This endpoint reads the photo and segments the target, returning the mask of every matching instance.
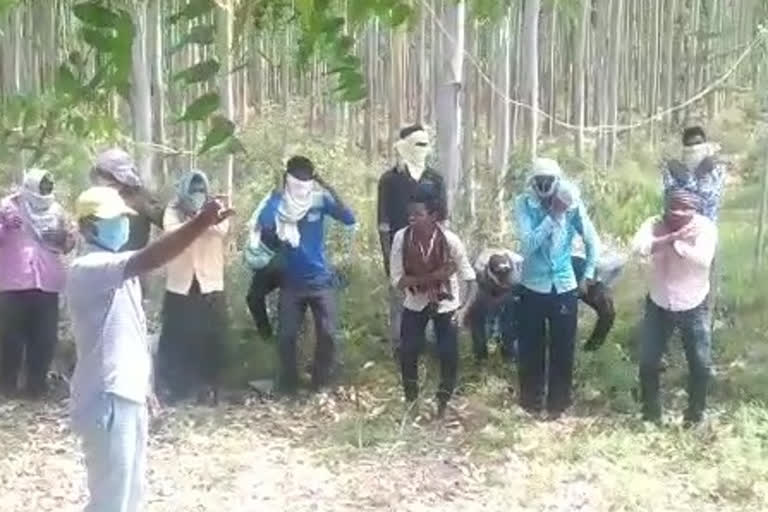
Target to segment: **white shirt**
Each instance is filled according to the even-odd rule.
[[[229,228],[229,221],[225,220],[218,225],[210,227],[177,257],[167,264],[167,274],[166,289],[172,293],[187,295],[191,287],[194,277],[199,282],[201,294],[224,291],[224,240]],[[165,210],[163,225],[165,231],[172,231],[181,226],[184,222],[181,215],[175,207],[170,206]]]
[[[457,267],[458,271],[450,277],[449,282],[452,298],[448,300],[441,300],[438,306],[438,313],[447,313],[457,310],[461,306],[460,295],[459,278],[465,281],[474,281],[476,276],[468,257],[464,245],[457,235],[445,228],[439,228],[443,231],[450,249],[450,257]],[[390,256],[390,273],[392,285],[396,287],[405,274],[403,264],[403,248],[404,234],[407,228],[403,228],[394,235]],[[414,292],[410,289],[406,289],[403,306],[412,311],[422,311],[430,303],[427,294]]]
[[[651,300],[660,308],[670,311],[686,311],[696,308],[705,300],[710,290],[710,268],[714,257],[717,241],[717,230],[715,224],[704,216],[696,215],[690,222],[694,223],[695,233],[690,239],[676,241],[665,245],[651,254],[652,244],[655,237],[653,233],[654,226],[662,220],[658,217],[650,218],[643,224],[634,238],[632,244],[634,251],[642,256],[650,256],[650,267],[648,275],[649,293]]]
[[[110,393],[143,405],[150,391],[151,369],[151,354],[147,336],[147,325],[142,303],[141,287],[138,278],[124,279],[125,267],[133,252],[115,253],[91,248],[90,252],[75,259],[72,264],[68,278],[66,294],[73,325],[77,356],[77,361],[71,385],[71,407],[73,419],[77,421],[102,394]]]

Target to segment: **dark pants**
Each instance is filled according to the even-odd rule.
[[[283,286],[280,290],[279,307],[279,349],[281,365],[280,386],[287,391],[294,391],[298,384],[297,353],[297,341],[304,319],[307,307],[311,309],[314,319],[316,342],[312,375],[312,383],[314,387],[321,387],[330,383],[337,367],[337,313],[336,294],[334,288],[304,289]]]
[[[418,395],[418,359],[425,346],[426,325],[432,319],[436,336],[436,343],[440,364],[440,383],[438,388],[437,397],[439,402],[445,404],[452,394],[456,384],[458,365],[458,329],[453,319],[454,312],[430,315],[427,311],[415,312],[404,307],[401,324],[401,366],[403,383],[406,399],[410,401],[415,400]]]
[[[516,358],[519,328],[518,318],[520,299],[519,290],[513,290],[499,298],[493,297],[488,291],[480,290],[474,303],[471,307],[469,313],[469,320],[473,343],[473,350],[476,360],[486,360],[488,356],[487,341],[489,324],[498,323],[501,336],[501,349],[503,358],[508,361],[512,361]]]
[[[163,322],[157,356],[157,379],[170,393],[173,400],[182,399],[208,388],[217,389],[219,382],[220,373],[226,361],[228,344],[228,324],[226,308],[226,300],[223,292],[200,293],[196,280],[187,296],[166,291],[162,315]]]
[[[266,299],[269,294],[280,287],[281,272],[280,267],[276,264],[271,264],[263,268],[254,271],[246,300],[249,311],[261,335],[265,337],[271,337],[273,332],[272,326],[267,313]]]
[[[27,388],[31,394],[40,394],[46,391],[46,376],[53,358],[58,339],[58,319],[59,313],[58,294],[36,290],[10,291],[0,293],[0,328],[2,328],[2,370],[0,381],[3,389],[8,392],[16,391],[22,360],[26,355]]]
[[[575,340],[577,327],[578,296],[575,290],[571,292],[542,294],[524,288],[522,295],[520,311],[521,325],[521,334],[519,342],[519,361],[520,403],[527,410],[538,411],[542,409],[546,383],[547,395],[546,406],[549,411],[557,413],[564,411],[571,403],[571,395]],[[549,362],[547,366],[547,348]]]
[[[660,420],[662,411],[660,397],[659,382],[660,362],[667,349],[668,341],[675,329],[679,327],[689,369],[688,392],[688,407],[684,418],[689,421],[697,421],[701,420],[706,404],[707,387],[711,373],[711,333],[709,319],[709,303],[708,299],[692,310],[677,312],[669,311],[659,307],[649,298],[646,302],[643,343],[641,348],[640,367],[641,394],[644,418],[653,421]]]
[[[597,316],[597,320],[592,332],[586,344],[586,349],[596,349],[604,343],[615,321],[615,311],[613,298],[611,290],[606,285],[601,282],[597,282],[588,288],[587,293],[579,295],[579,299],[595,311]]]

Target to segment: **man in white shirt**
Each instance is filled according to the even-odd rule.
[[[408,206],[409,226],[397,232],[394,237],[390,257],[390,273],[392,285],[404,291],[400,354],[403,384],[406,400],[412,402],[418,397],[418,358],[425,344],[425,330],[430,318],[434,323],[437,349],[440,361],[440,382],[437,394],[438,416],[443,416],[449,399],[452,394],[456,383],[458,364],[458,326],[463,324],[467,313],[465,305],[472,302],[476,292],[475,273],[467,256],[465,247],[457,235],[439,224],[441,211],[439,200],[429,192],[418,192],[411,198]],[[467,299],[463,306],[460,300],[459,278],[467,283]]]
[[[680,329],[689,368],[688,397],[688,408],[685,414],[685,424],[695,424],[702,420],[706,404],[707,387],[711,372],[711,330],[707,297],[710,291],[710,270],[717,243],[717,229],[712,221],[696,212],[699,207],[699,198],[686,190],[677,190],[669,193],[665,200],[664,216],[650,218],[642,226],[633,240],[633,247],[636,253],[651,258],[648,278],[649,294],[646,304],[644,331],[640,360],[640,378],[644,420],[657,422],[661,420],[662,409],[659,397],[659,376],[661,359],[667,348],[668,341],[676,327]]]
[[[115,189],[107,187],[92,187],[81,194],[75,205],[81,234],[87,243],[85,250],[71,265],[67,286],[67,297],[72,320],[77,354],[77,362],[71,386],[71,411],[73,430],[81,437],[88,477],[90,500],[85,512],[137,512],[142,508],[148,425],[147,400],[151,393],[151,357],[138,277],[162,266],[178,255],[210,227],[223,221],[233,213],[214,201],[208,202],[197,215],[173,232],[158,239],[137,252],[119,252],[129,238],[129,215],[136,214],[125,203]]]

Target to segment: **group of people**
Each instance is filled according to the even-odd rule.
[[[91,169],[92,186],[77,197],[72,217],[55,199],[53,175],[41,169],[28,169],[18,190],[0,202],[0,324],[2,328],[2,392],[18,394],[22,362],[26,360],[25,391],[35,397],[46,393],[46,377],[57,342],[59,294],[65,291],[78,357],[71,383],[72,430],[82,438],[90,495],[89,511],[138,511],[143,497],[149,408],[155,401],[153,389],[166,390],[168,401],[196,395],[199,400],[215,400],[226,346],[227,308],[223,293],[226,239],[232,210],[213,192],[206,174],[195,169],[180,177],[174,198],[165,206],[143,185],[131,156],[115,148],[98,155]],[[380,177],[378,192],[378,224],[385,271],[391,283],[390,314],[392,349],[400,369],[406,402],[414,402],[419,395],[418,362],[425,345],[427,325],[432,323],[439,357],[438,414],[444,415],[457,382],[459,329],[468,326],[476,360],[487,360],[489,327],[500,331],[502,358],[518,365],[520,406],[531,412],[559,416],[570,406],[579,299],[598,312],[598,321],[585,347],[594,351],[606,340],[615,316],[611,287],[623,264],[601,257],[598,236],[576,186],[553,159],[535,159],[526,186],[513,205],[520,251],[488,248],[471,264],[465,244],[450,227],[443,177],[425,164],[430,149],[429,136],[421,126],[404,128],[395,147],[398,163]],[[643,224],[633,242],[634,251],[651,259],[640,368],[644,419],[660,420],[659,365],[672,331],[680,327],[690,368],[689,403],[686,421],[702,420],[710,371],[709,293],[717,235],[715,223],[725,175],[700,128],[690,128],[683,135],[683,158],[664,164],[664,212]],[[293,393],[300,385],[296,347],[307,307],[312,311],[316,341],[311,383],[316,389],[333,383],[342,359],[337,340],[337,277],[325,254],[325,217],[352,228],[356,216],[336,190],[321,178],[310,159],[296,155],[287,161],[282,184],[264,198],[250,217],[244,260],[254,273],[246,302],[262,335],[273,335],[265,297],[279,288],[277,323],[280,389]],[[156,362],[149,344],[140,277],[165,266],[166,290]],[[573,254],[575,238],[583,241],[584,255]],[[149,236],[153,225],[165,232],[154,240]],[[64,257],[79,245],[77,255],[67,263]]]

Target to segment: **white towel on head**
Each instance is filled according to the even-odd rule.
[[[278,208],[276,222],[276,230],[278,238],[295,248],[299,246],[300,240],[300,234],[297,224],[308,212],[312,206],[317,187],[314,180],[303,181],[287,174],[281,202]]]

